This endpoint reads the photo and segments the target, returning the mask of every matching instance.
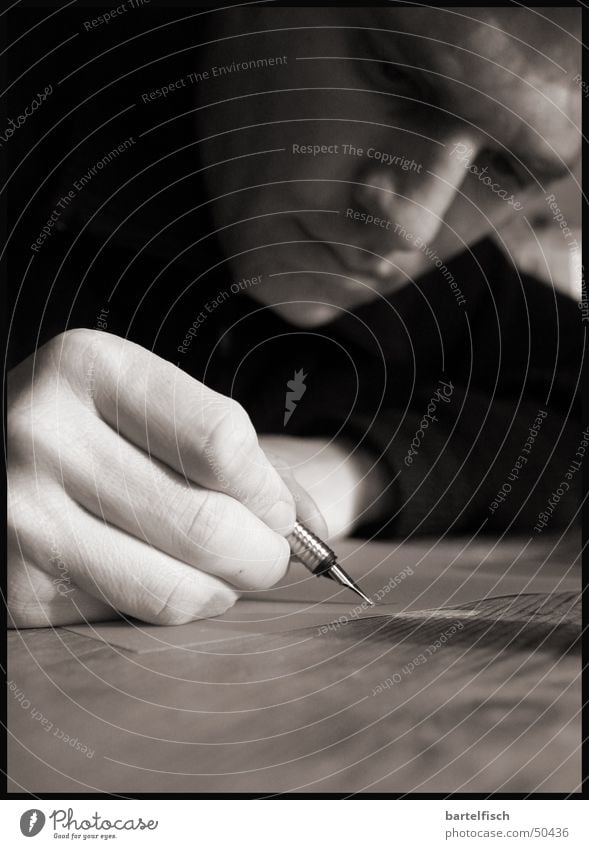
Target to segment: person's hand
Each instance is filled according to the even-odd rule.
[[[296,512],[316,533],[325,534],[325,526],[311,498],[290,478],[288,486],[261,450],[256,433],[243,407],[204,386],[171,364],[132,343],[104,332],[77,329],[57,336],[9,374],[8,459],[9,491],[8,610],[12,627],[36,627],[112,618],[120,613],[158,624],[177,624],[221,614],[235,602],[241,590],[264,590],[283,578],[291,555],[285,536],[292,528]]]

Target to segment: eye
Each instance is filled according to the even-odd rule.
[[[389,84],[393,86],[394,91],[398,93],[416,96],[421,93],[421,86],[416,75],[400,63],[383,62],[381,66],[384,74]]]
[[[492,163],[493,168],[496,173],[514,181],[521,188],[525,188],[529,182],[529,175],[523,172],[514,160],[504,153],[498,153],[493,156]]]
[[[369,61],[360,63],[364,66],[363,70],[371,75],[375,85],[382,87],[384,82],[384,88],[392,93],[414,97],[419,96],[421,87],[417,78],[417,74],[412,69],[407,67],[403,62],[388,58],[373,58]]]

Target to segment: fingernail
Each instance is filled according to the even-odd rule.
[[[265,523],[275,531],[283,535],[292,530],[296,519],[296,514],[294,502],[287,502],[283,500],[279,500],[273,505],[264,517]]]

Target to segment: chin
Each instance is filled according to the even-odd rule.
[[[289,323],[298,327],[309,328],[325,325],[341,317],[345,310],[337,306],[330,304],[303,302],[299,301],[297,302],[289,302],[277,304],[269,304],[270,308],[278,315]]]
[[[340,284],[320,287],[322,291],[318,293],[317,278],[305,275],[297,278],[296,300],[290,286],[277,285],[277,280],[273,281],[274,285],[265,287],[260,286],[251,292],[252,297],[259,302],[264,304],[283,319],[294,326],[305,328],[317,327],[331,323],[350,311],[378,297],[377,293],[368,287],[348,286]]]

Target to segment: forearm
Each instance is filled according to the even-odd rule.
[[[394,502],[387,517],[382,516],[368,530],[385,535],[463,533],[475,531],[532,533],[539,515],[544,512],[555,491],[563,489],[550,516],[551,529],[563,527],[575,519],[580,499],[580,473],[569,471],[582,439],[581,420],[530,400],[520,405],[516,400],[494,400],[456,389],[448,404],[439,404],[431,420],[426,418],[427,403],[422,413],[410,413],[399,421],[399,411],[386,411],[374,427],[367,427],[366,440],[385,469],[380,475],[394,482]]]

